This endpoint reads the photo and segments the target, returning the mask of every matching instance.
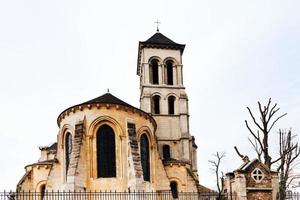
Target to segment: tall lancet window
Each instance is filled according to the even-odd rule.
[[[168,114],[169,114],[173,115],[175,111],[174,112],[174,107],[175,97],[173,96],[169,96],[168,99]]]
[[[103,125],[98,129],[97,134],[97,176],[98,178],[102,177],[106,178],[107,177],[116,177],[116,159],[115,138],[115,134],[113,130],[110,126],[106,125]]]
[[[160,96],[156,95],[152,97],[151,109],[153,114],[160,114]]]
[[[170,183],[170,185],[173,198],[178,198],[178,191],[177,182],[173,181]]]
[[[150,83],[155,84],[159,84],[159,74],[158,65],[158,61],[156,60],[152,60],[150,64]]]
[[[44,200],[45,199],[46,187],[46,185],[44,184],[40,186],[40,196],[41,198],[39,199]]]
[[[149,145],[149,141],[147,136],[145,135],[147,134],[142,134],[140,140],[140,148],[141,162],[143,173],[143,177],[145,181],[150,181],[150,160]]]
[[[173,62],[171,61],[167,61],[166,64],[166,70],[167,78],[166,76],[167,85],[172,85],[174,84],[173,75]]]
[[[66,174],[67,174],[69,167],[72,151],[72,134],[68,132],[67,131],[65,138],[65,156],[66,170]]]
[[[171,156],[170,155],[170,146],[168,145],[163,145],[163,159],[165,160],[169,160]]]

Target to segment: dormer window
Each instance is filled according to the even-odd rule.
[[[251,176],[255,181],[256,182],[261,182],[262,181],[264,177],[264,173],[258,168],[256,168],[256,170],[255,168],[251,174]]]

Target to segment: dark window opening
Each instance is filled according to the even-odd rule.
[[[158,65],[158,61],[156,60],[152,60],[150,66],[150,82],[153,84],[158,84],[159,82],[159,74]]]
[[[140,140],[140,146],[141,162],[143,173],[143,177],[145,181],[150,181],[150,158],[149,149],[149,145],[148,136],[147,138],[146,134],[142,134]]]
[[[41,200],[43,200],[45,198],[46,186],[44,183],[42,186],[41,184],[40,190],[40,194]]]
[[[72,149],[72,137],[71,133],[67,132],[65,139],[65,154],[66,170],[66,174],[67,174],[69,167],[71,157]]]
[[[152,113],[156,114],[160,114],[160,96],[156,95],[152,98]]]
[[[174,181],[173,180],[170,184],[172,194],[173,198],[178,198],[178,192],[177,183]]]
[[[165,160],[169,160],[170,158],[170,146],[168,145],[163,145],[163,159]]]
[[[170,96],[168,99],[168,110],[169,114],[174,114],[174,107],[175,97],[174,96]]]
[[[169,60],[166,64],[166,65],[167,71],[166,69],[167,73],[167,84],[169,85],[173,85],[173,63],[170,61]]]
[[[98,130],[97,133],[97,166],[98,178],[101,177],[116,177],[116,160],[115,139],[115,135],[113,130],[110,126],[106,125],[102,125]]]

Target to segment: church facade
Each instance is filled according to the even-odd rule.
[[[59,129],[56,142],[49,146],[40,147],[41,155],[37,163],[30,164],[25,167],[25,174],[17,185],[17,191],[43,191],[47,190],[96,191],[171,191],[197,192],[206,189],[199,184],[197,165],[197,146],[193,137],[190,133],[189,123],[188,99],[183,82],[183,71],[182,56],[185,46],[174,42],[159,32],[143,42],[139,42],[137,68],[137,74],[140,78],[140,108],[136,108],[108,93],[86,102],[69,107],[58,116],[57,122]]]

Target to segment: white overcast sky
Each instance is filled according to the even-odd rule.
[[[238,145],[242,153],[248,154],[252,159],[254,155],[247,139],[249,135],[243,120],[249,119],[246,106],[256,109],[258,100],[266,103],[269,97],[279,104],[282,113],[287,112],[287,116],[279,122],[272,134],[272,149],[276,149],[277,128],[293,128],[294,133],[300,134],[300,36],[300,0],[254,0],[250,1],[236,0],[153,0],[149,1],[139,0],[118,1],[88,0],[2,0],[0,4],[0,101],[1,105],[0,126],[0,189],[14,189],[18,181],[24,173],[24,166],[38,160],[39,154],[38,146],[45,145],[55,141],[58,130],[56,119],[60,112],[66,108],[101,95],[109,88],[112,94],[139,108],[139,79],[136,73],[136,68],[138,41],[144,41],[153,35],[156,30],[154,22],[158,18],[161,22],[160,31],[175,42],[187,44],[183,55],[184,73],[184,82],[189,99],[190,119],[190,132],[195,136],[198,147],[198,163],[200,183],[214,188],[214,176],[210,169],[208,161],[216,151],[225,151],[227,156],[222,167],[224,172],[237,168],[241,163],[232,146]]]

